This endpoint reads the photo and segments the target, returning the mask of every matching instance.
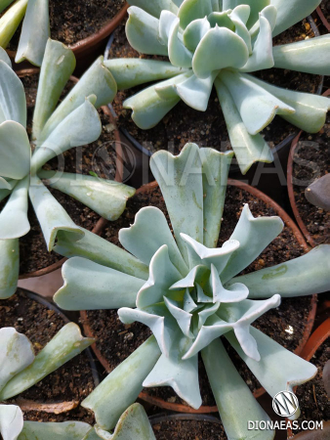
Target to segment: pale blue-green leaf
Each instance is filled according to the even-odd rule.
[[[294,125],[308,132],[313,133],[319,132],[325,123],[327,111],[330,110],[330,98],[307,93],[297,92],[282,88],[280,88],[264,82],[258,79],[253,76],[247,75],[250,81],[253,81],[290,106],[295,109],[295,113],[288,115],[280,115],[285,119]]]
[[[320,75],[330,75],[330,34],[326,34],[318,37],[289,44],[274,47],[273,51],[275,63],[275,67],[285,69]]]
[[[231,280],[230,284],[236,282],[244,283],[250,290],[249,298],[258,298],[256,299],[269,297],[275,293],[279,293],[283,297],[295,297],[325,292],[330,290],[330,245],[322,245],[313,249],[307,254],[282,264],[260,270],[250,274],[237,277]]]
[[[284,224],[280,217],[275,216],[269,217],[253,217],[248,205],[246,204],[243,209],[240,218],[230,239],[232,240],[236,240],[240,243],[240,247],[233,253],[221,275],[221,279],[224,284],[244,269],[256,259],[260,254],[281,232],[283,230]]]
[[[157,440],[154,434],[150,423],[147,415],[142,405],[135,403],[128,408],[123,414],[120,418],[117,424],[113,434],[111,437],[111,440]]]
[[[96,108],[109,104],[113,99],[117,91],[117,85],[110,71],[105,66],[103,63],[103,58],[101,55],[84,74],[73,88],[64,99],[49,118],[40,136],[41,140],[45,140],[56,127],[71,113],[85,102],[86,98],[94,94],[97,98],[94,104]]]
[[[26,126],[26,101],[24,88],[22,83],[16,74],[6,62],[0,60],[0,124],[3,122],[8,120],[15,121],[20,124],[25,128]]]
[[[159,185],[164,198],[179,248],[186,261],[188,264],[186,247],[180,235],[181,231],[182,232],[202,243],[203,241],[203,198],[202,165],[199,147],[195,144],[186,144],[180,154],[176,157],[169,153],[164,151],[159,151],[152,156],[150,163],[151,170]]]
[[[147,280],[149,272],[148,267],[129,253],[110,242],[83,228],[79,228],[85,235],[77,241],[75,237],[64,229],[59,229],[57,233],[57,240],[54,251],[68,258],[76,256],[80,256],[86,258],[104,266],[106,266],[135,277]]]
[[[0,0],[0,13],[7,8],[10,4],[14,2],[14,0]]]
[[[230,8],[229,10],[225,10],[221,12],[214,12],[210,14],[207,18],[210,23],[212,28],[216,27],[217,26],[221,27],[225,27],[229,29],[234,32],[235,30],[235,26],[231,19],[230,19],[228,15],[233,11]]]
[[[178,18],[174,22],[169,31],[168,46],[168,55],[171,62],[174,66],[189,68],[192,66],[192,62],[193,54],[190,50],[185,47],[182,34],[180,31],[180,22]]]
[[[4,440],[17,440],[19,435],[22,430],[24,421],[23,420],[23,414],[21,410],[18,406],[12,405],[0,405],[0,433],[3,439]]]
[[[237,371],[220,340],[218,338],[202,351],[202,357],[211,386],[219,411],[222,422],[229,440],[246,439],[251,439],[251,431],[248,431],[248,420],[270,422],[270,418],[264,410],[258,403],[246,384]],[[274,431],[266,430],[261,431],[253,431],[253,440],[272,440],[275,435]]]
[[[234,68],[242,68],[246,63],[249,56],[249,51],[243,39],[227,28],[222,28],[216,27],[209,30],[198,45],[194,54],[192,66],[195,74],[201,78],[206,78],[214,71],[218,71],[229,67]]]
[[[15,61],[17,64],[27,59],[32,65],[41,66],[48,38],[50,37],[49,10],[48,0],[29,0],[24,19]]]
[[[84,103],[74,110],[63,120],[56,127],[35,151],[31,160],[31,169],[36,172],[48,161],[53,158],[74,147],[80,146],[91,143],[98,139],[101,133],[102,128],[98,112],[90,101],[87,98]]]
[[[152,258],[159,248],[165,244],[167,245],[170,260],[183,276],[186,274],[188,269],[179,250],[172,234],[169,228],[165,215],[157,208],[150,206],[141,209],[136,215],[134,224],[129,228],[119,230],[119,240],[123,247],[138,258],[142,262],[149,265]]]
[[[247,28],[249,29],[258,21],[260,12],[262,15],[265,8],[269,7],[271,0],[239,0],[240,5],[241,4],[245,4],[249,5],[251,9],[249,18],[247,22]],[[276,8],[273,8],[275,11],[276,12]]]
[[[9,182],[5,179],[0,177],[0,202],[4,199],[10,194],[11,190],[11,186]]]
[[[229,289],[224,288],[222,284],[220,279],[219,274],[215,266],[212,263],[211,268],[211,276],[210,280],[211,286],[213,293],[213,302],[224,303],[228,303],[239,302],[247,298],[249,294],[249,290],[244,284],[240,283],[236,283],[229,287]]]
[[[168,10],[172,12],[177,13],[178,7],[182,2],[184,0],[153,0],[152,2],[149,0],[128,0],[129,5],[138,7],[142,9],[157,18],[159,18],[162,11],[164,10]]]
[[[184,295],[183,304],[183,310],[189,313],[194,311],[198,309],[198,307],[191,295],[189,289],[187,288]]]
[[[135,86],[152,81],[161,80],[175,76],[185,72],[183,68],[174,66],[170,63],[165,61],[152,60],[135,58],[120,58],[118,59],[113,59],[104,61],[104,65],[110,70],[117,84],[119,90],[135,87]]]
[[[198,313],[198,328],[201,328],[205,323],[208,318],[216,313],[220,306],[220,303],[219,302],[212,304],[212,303],[204,305],[202,309]]]
[[[259,86],[254,82],[249,80],[248,76],[244,76],[237,72],[225,70],[220,73],[221,79],[229,91],[244,123],[248,131],[251,135],[255,135],[271,123],[277,114],[282,115],[292,114],[295,110],[284,102],[280,100],[266,90]]]
[[[49,252],[53,250],[58,231],[65,231],[71,235],[73,240],[78,240],[83,237],[84,233],[72,220],[68,214],[62,206],[36,176],[31,181],[29,191],[29,195],[36,215],[40,224],[48,250]]]
[[[12,67],[12,64],[9,56],[5,50],[1,47],[0,48],[0,61],[2,61],[6,63],[9,67]]]
[[[171,349],[168,357],[163,353],[155,366],[147,377],[143,383],[143,387],[151,387],[168,386],[172,387],[175,392],[194,409],[198,409],[202,403],[199,387],[198,374],[198,357],[196,356],[186,360],[182,360],[183,355],[191,343],[191,340],[183,336],[178,336],[174,345]]]
[[[6,400],[24,391],[40,381],[46,376],[64,364],[77,355],[94,342],[93,339],[82,337],[79,326],[74,323],[69,323],[64,326],[38,354],[32,364],[16,375],[10,380],[0,393],[0,400]]]
[[[14,239],[12,240],[0,240],[0,299],[6,299],[12,296],[16,292],[18,279],[19,275],[19,239]]]
[[[228,175],[231,161],[233,156],[232,152],[221,153],[212,148],[205,148],[201,150],[202,158],[203,186],[204,201],[203,202],[204,226],[204,245],[211,248],[217,246],[220,230],[226,192]]]
[[[65,310],[85,310],[108,309],[117,309],[121,307],[135,307],[137,293],[143,285],[145,281],[101,265],[80,257],[74,257],[65,262],[62,268],[62,276],[64,280],[64,285],[55,293],[54,300],[59,307]]]
[[[212,8],[213,11],[215,12],[220,11],[220,10],[222,6],[221,4],[222,0],[211,0]]]
[[[183,82],[178,84],[176,88],[177,93],[184,102],[189,106],[199,111],[206,111],[212,90],[216,72],[212,72],[208,78],[202,79],[199,78],[195,75],[193,75],[189,78]]]
[[[272,68],[274,65],[273,49],[272,36],[272,32],[271,25],[265,17],[261,16],[259,20],[260,26],[259,33],[253,47],[252,55],[249,58],[246,64],[239,70],[243,72],[255,71]]]
[[[129,17],[126,26],[126,36],[131,46],[137,51],[144,54],[168,56],[168,51],[167,46],[161,43],[159,39],[159,20],[138,7],[133,6],[128,9]]]
[[[170,101],[180,97],[178,96],[177,85],[183,83],[194,75],[191,69],[186,72],[166,81],[161,82],[155,85],[154,88],[155,91],[160,98],[166,101]]]
[[[151,370],[154,366],[160,355],[158,345],[154,337],[151,337],[135,351],[105,378],[101,383],[82,403],[83,408],[91,409],[94,412],[97,424],[103,429],[111,429],[114,427],[122,413],[126,410],[128,406],[134,403],[139,394],[142,390],[142,383]]]
[[[25,235],[29,232],[30,228],[28,217],[28,199],[29,177],[28,175],[16,185],[9,198],[5,206],[0,213],[0,240],[16,239]]]
[[[283,0],[271,0],[271,5],[275,6],[277,10],[277,15],[276,26],[273,32],[274,37],[298,22],[312,13],[321,2],[321,0],[289,0],[291,1]]]
[[[64,87],[73,71],[76,64],[73,52],[61,43],[53,40],[49,39],[47,43],[39,77],[38,91],[37,95],[33,118],[33,138],[38,140],[39,136],[47,121],[53,112],[56,106]],[[37,146],[39,146],[37,141]]]
[[[228,90],[218,76],[215,82],[217,93],[225,119],[226,125],[228,130],[230,141],[239,165],[242,174],[245,174],[249,170],[253,163],[258,161],[263,162],[272,162],[274,159],[273,155],[268,145],[260,134],[255,135],[253,136],[249,134],[243,122],[232,98]]]
[[[168,310],[177,322],[183,334],[187,337],[191,339],[193,338],[193,335],[190,329],[193,315],[190,313],[182,309],[177,301],[175,301],[164,296],[164,302]]]
[[[1,151],[0,174],[2,177],[6,177],[18,180],[24,178],[29,173],[30,167],[30,160],[31,150],[29,140],[26,132],[23,126],[19,123],[12,120],[8,120],[0,124],[0,139]]]
[[[171,12],[167,10],[163,10],[160,15],[159,20],[158,36],[160,43],[166,46],[168,46],[169,38],[171,31],[172,28],[179,20],[177,16]]]
[[[23,18],[28,4],[28,0],[16,0],[14,4],[4,13],[0,19],[0,47],[6,48],[15,33],[21,22]]]
[[[194,52],[198,45],[200,41],[209,30],[210,30],[211,26],[209,21],[207,17],[197,19],[191,22],[186,28],[183,34],[183,41],[188,50]]]
[[[225,336],[236,351],[269,394],[273,397],[279,392],[285,390],[292,390],[294,386],[304,383],[313,378],[317,372],[317,368],[313,365],[286,349],[272,339],[255,328],[251,327],[250,332],[257,342],[259,352],[262,359],[258,362],[246,356],[232,331]],[[281,364],[281,368],[277,367]]]
[[[195,265],[186,276],[170,286],[170,290],[175,290],[179,289],[182,290],[195,287],[201,280],[203,280],[209,276],[210,272],[210,271],[206,266],[202,265]],[[208,297],[205,298],[207,298],[206,302],[213,302],[212,298]],[[201,298],[198,298],[198,301],[201,302]]]
[[[207,16],[213,12],[212,4],[212,0],[202,0],[204,1],[196,0],[184,0],[181,5],[178,12],[178,16],[180,19],[180,24],[182,28],[186,28],[192,21],[203,18]]]
[[[0,360],[1,367],[0,374],[0,392],[10,379],[30,365],[34,360],[35,357],[33,347],[29,339],[23,334],[17,332],[15,328],[11,327],[4,327],[0,329],[0,343],[1,347]]]
[[[91,426],[86,423],[73,421],[56,423],[57,422],[36,422],[26,421],[22,432],[17,440],[81,440],[92,430]]]
[[[170,259],[168,246],[163,244],[152,257],[149,266],[149,278],[139,292],[136,303],[138,307],[143,308],[162,301],[164,296],[166,296],[171,285],[177,282],[181,278],[181,274]]]
[[[70,173],[59,173],[58,177],[52,172],[42,171],[38,174],[41,179],[47,179],[46,184],[70,196],[79,201],[103,217],[111,221],[117,220],[121,215],[126,207],[127,200],[134,195],[135,189],[124,184],[109,180],[103,179],[93,176],[81,175]]]
[[[250,55],[252,52],[252,45],[251,36],[246,25],[250,14],[250,6],[243,4],[238,6],[228,15],[235,27],[235,33],[242,38],[246,45]]]

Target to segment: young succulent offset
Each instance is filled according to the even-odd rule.
[[[135,190],[119,183],[90,176],[79,176],[69,173],[58,173],[52,180],[52,173],[40,170],[47,161],[71,148],[87,144],[96,140],[101,135],[101,122],[96,109],[112,100],[116,92],[116,84],[110,72],[103,66],[101,57],[95,62],[56,109],[55,107],[64,87],[75,67],[75,59],[72,51],[59,42],[48,40],[43,63],[41,69],[33,120],[32,149],[26,129],[27,118],[26,101],[23,85],[11,67],[9,58],[4,50],[0,49],[0,202],[9,196],[8,200],[0,214],[0,298],[6,298],[15,293],[19,269],[18,238],[27,234],[30,229],[27,212],[29,196],[41,226],[49,252],[53,248],[58,227],[63,227],[77,239],[84,234],[74,223],[66,212],[51,194],[39,178],[46,178],[51,186],[77,199],[101,215],[111,220],[118,218],[124,209],[127,198],[133,194]],[[109,203],[105,206],[104,197],[108,198]]]
[[[16,64],[26,60],[37,66],[41,65],[47,41],[50,36],[49,13],[49,9],[48,0],[0,0],[0,14],[2,14],[0,21],[0,47],[6,49],[17,29],[23,19],[22,29],[15,59]]]
[[[119,317],[124,323],[141,322],[149,326],[154,335],[141,346],[106,378],[82,404],[95,411],[97,423],[104,429],[111,429],[122,411],[136,399],[143,386],[171,386],[182,399],[196,409],[201,405],[198,377],[198,353],[201,353],[217,404],[229,439],[251,438],[252,433],[247,430],[247,420],[269,420],[235,369],[219,337],[225,336],[270,395],[309,380],[316,374],[316,368],[285,349],[250,324],[270,309],[279,306],[281,297],[294,297],[328,290],[330,285],[329,266],[330,246],[320,246],[306,255],[291,261],[244,276],[238,276],[283,229],[283,221],[277,217],[254,218],[246,204],[231,238],[217,249],[228,173],[232,153],[220,153],[212,149],[200,149],[196,144],[187,144],[177,158],[164,151],[154,154],[151,159],[151,169],[161,189],[173,228],[174,238],[164,215],[159,209],[149,206],[140,210],[132,227],[120,231],[119,240],[127,252],[100,238],[89,235],[75,243],[65,232],[59,231],[56,252],[71,258],[63,266],[64,285],[53,298],[59,306],[66,310],[95,309],[119,309]],[[258,438],[265,440],[273,438],[273,433],[263,431]]]
[[[181,99],[189,106],[200,111],[206,111],[213,84],[216,89],[227,126],[231,143],[237,157],[242,173],[246,172],[255,161],[271,162],[273,158],[271,150],[259,132],[267,126],[277,114],[306,131],[318,132],[324,124],[326,113],[330,106],[329,98],[286,90],[261,81],[250,73],[273,67],[323,75],[330,75],[330,34],[290,44],[272,47],[272,38],[310,14],[322,0],[153,0],[129,0],[129,18],[126,28],[127,37],[132,47],[142,54],[168,56],[169,62],[135,58],[113,59],[105,62],[117,81],[119,90],[129,88],[152,81],[166,80],[157,83],[124,101],[124,107],[133,110],[132,118],[140,128],[147,129],[156,125]]]

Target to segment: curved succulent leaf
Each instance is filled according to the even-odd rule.
[[[186,47],[191,51],[195,51],[200,41],[209,30],[210,30],[211,26],[209,21],[207,17],[194,20],[188,24],[183,34],[183,41]]]
[[[202,1],[196,0],[185,0],[181,5],[178,12],[178,16],[180,19],[180,23],[181,27],[185,29],[192,21],[203,18],[207,16],[213,12],[212,4],[212,0],[206,0]]]
[[[47,42],[50,35],[49,20],[49,9],[48,0],[29,0],[28,3],[24,19],[19,43],[15,60],[16,64],[26,59],[34,65],[40,66],[42,62]]]
[[[77,422],[73,421],[56,423],[57,422],[49,422],[45,423],[26,421],[24,423],[24,427],[18,439],[19,440],[39,440],[43,439],[52,440],[83,440],[88,433],[92,431],[91,426],[86,423],[82,422]]]
[[[19,275],[19,242],[17,238],[12,240],[0,240],[0,299],[6,299],[12,296],[16,292],[18,279]]]
[[[12,64],[9,56],[5,50],[1,47],[0,48],[0,61],[2,61],[6,63],[9,67],[12,67]]]
[[[229,13],[228,16],[233,24],[234,26],[235,32],[238,36],[242,38],[245,43],[250,55],[252,52],[252,45],[251,36],[246,26],[251,10],[250,6],[246,4],[242,4],[237,6],[234,10]]]
[[[20,408],[14,405],[0,405],[0,433],[2,436],[3,440],[17,440],[18,437],[23,427],[23,414]]]
[[[174,16],[174,20],[169,30],[168,41],[168,55],[171,62],[174,66],[182,67],[186,68],[190,68],[192,64],[193,53],[188,49],[184,46],[183,37],[180,31],[180,22],[178,17]]]
[[[135,351],[103,380],[99,386],[81,403],[84,408],[90,409],[94,412],[97,424],[103,429],[112,429],[115,425],[123,412],[130,405],[134,403],[139,394],[142,390],[142,383],[153,367],[160,356],[158,345],[154,337],[151,337]]]
[[[0,19],[0,47],[6,48],[15,33],[23,18],[27,8],[28,0],[16,0],[14,4],[4,13]]]
[[[0,174],[1,176],[17,180],[22,179],[29,174],[30,167],[30,158],[31,152],[29,140],[26,131],[22,125],[12,120],[8,120],[0,124],[0,137],[1,153]]]
[[[151,426],[147,415],[142,405],[135,403],[128,408],[122,415],[119,420],[114,431],[113,435],[111,436],[111,440],[130,440],[134,438],[134,440],[156,440]]]
[[[7,63],[3,61],[0,61],[0,124],[9,120],[14,121],[20,124],[25,128],[26,126],[26,100],[23,85],[18,77]]]
[[[12,3],[13,3],[14,0],[0,0],[0,13],[4,10]]]
[[[184,0],[153,0],[151,3],[150,0],[128,0],[129,5],[138,7],[144,10],[155,17],[159,18],[162,11],[164,10],[168,10],[172,12],[177,12],[179,4]]]
[[[145,281],[101,265],[80,257],[74,257],[65,262],[62,269],[62,276],[64,280],[64,286],[55,293],[54,300],[58,306],[65,310],[84,310],[107,309],[116,309],[122,307],[135,307],[137,293],[143,285]]]
[[[188,79],[180,83],[176,86],[176,90],[179,97],[189,106],[199,111],[206,111],[212,90],[216,72],[213,72],[208,78],[202,79],[199,78],[195,75],[190,76]]]

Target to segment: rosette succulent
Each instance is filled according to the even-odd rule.
[[[239,354],[270,395],[308,380],[316,374],[316,368],[287,350],[252,326],[253,322],[270,309],[280,306],[281,297],[295,297],[328,290],[330,285],[329,270],[330,246],[321,246],[295,260],[243,276],[239,275],[283,229],[283,221],[278,217],[266,217],[254,218],[246,204],[231,238],[219,248],[217,246],[223,210],[227,178],[232,153],[221,153],[209,148],[201,149],[195,144],[187,144],[177,158],[162,150],[151,157],[151,168],[162,192],[173,228],[173,236],[164,214],[157,208],[150,206],[140,209],[131,228],[120,230],[119,239],[126,251],[98,237],[86,236],[76,243],[63,231],[58,233],[57,252],[70,258],[63,266],[62,273],[65,283],[53,298],[58,305],[66,310],[95,309],[119,309],[119,317],[125,323],[140,322],[150,327],[153,335],[107,377],[81,405],[95,411],[97,422],[102,429],[110,429],[124,409],[136,399],[142,387],[171,386],[181,398],[194,408],[199,408],[201,401],[198,378],[198,353],[201,353],[223,423],[229,439],[246,438],[273,439],[273,433],[261,431],[259,436],[247,430],[247,420],[269,420],[235,369],[220,339],[223,335]]]
[[[317,132],[323,127],[330,102],[328,98],[286,90],[269,84],[250,74],[254,72],[273,67],[323,75],[330,75],[330,34],[302,41],[273,47],[273,38],[311,13],[320,4],[320,0],[129,0],[129,19],[126,26],[127,38],[132,47],[142,54],[166,56],[170,61],[163,61],[135,58],[113,59],[105,62],[117,81],[119,90],[129,88],[152,81],[160,81],[124,101],[124,107],[133,110],[132,118],[141,129],[148,129],[156,125],[181,99],[189,106],[200,111],[206,111],[213,86],[215,86],[228,130],[231,143],[243,174],[256,161],[272,162],[274,156],[260,133],[273,119],[278,114],[293,124],[309,132]]]
[[[7,298],[15,292],[19,270],[19,246],[18,239],[28,233],[30,229],[28,217],[28,196],[31,201],[45,238],[49,252],[53,249],[58,226],[65,227],[77,240],[84,234],[74,223],[64,209],[51,194],[40,179],[45,178],[51,186],[77,199],[101,215],[109,219],[116,219],[124,210],[127,198],[134,193],[133,189],[121,184],[91,176],[80,176],[70,173],[56,173],[55,177],[50,173],[40,169],[49,160],[71,148],[91,143],[100,137],[102,127],[97,108],[111,101],[116,93],[116,85],[110,72],[103,66],[101,57],[95,62],[63,100],[59,106],[55,108],[64,87],[75,67],[75,59],[72,51],[59,42],[48,40],[43,63],[41,69],[33,119],[32,138],[29,139],[26,128],[27,120],[26,99],[22,83],[10,65],[10,61],[5,51],[0,49],[0,202],[9,197],[0,213],[0,298]],[[104,196],[108,197],[109,204],[104,205]]]

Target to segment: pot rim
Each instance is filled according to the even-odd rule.
[[[324,15],[319,5],[316,9],[316,13],[317,13],[324,26],[325,26],[328,31],[329,33],[330,31],[330,24],[326,17]]]
[[[327,318],[312,334],[309,338],[301,354],[301,355],[305,360],[310,361],[318,349],[330,336],[330,318]]]
[[[300,245],[306,253],[310,249],[299,229],[285,211],[275,202],[268,196],[257,189],[243,182],[232,179],[228,179],[228,184],[240,188],[259,198],[267,204],[271,205],[284,222],[291,230]],[[202,406],[196,410],[187,405],[167,402],[160,398],[155,396],[150,396],[146,391],[142,391],[139,395],[140,399],[164,409],[181,413],[197,414],[212,413],[218,412],[217,406]],[[295,354],[300,355],[311,333],[316,315],[317,303],[317,294],[311,295],[311,310],[310,310],[303,335],[299,344],[294,351]],[[99,361],[108,373],[111,371],[109,364],[95,343],[91,347]],[[89,337],[94,337],[88,318],[86,311],[80,311],[80,315],[82,320],[85,334]],[[158,183],[154,181],[140,187],[135,194],[143,193],[158,187]],[[257,398],[265,393],[265,389],[261,387],[254,391],[254,397]]]

